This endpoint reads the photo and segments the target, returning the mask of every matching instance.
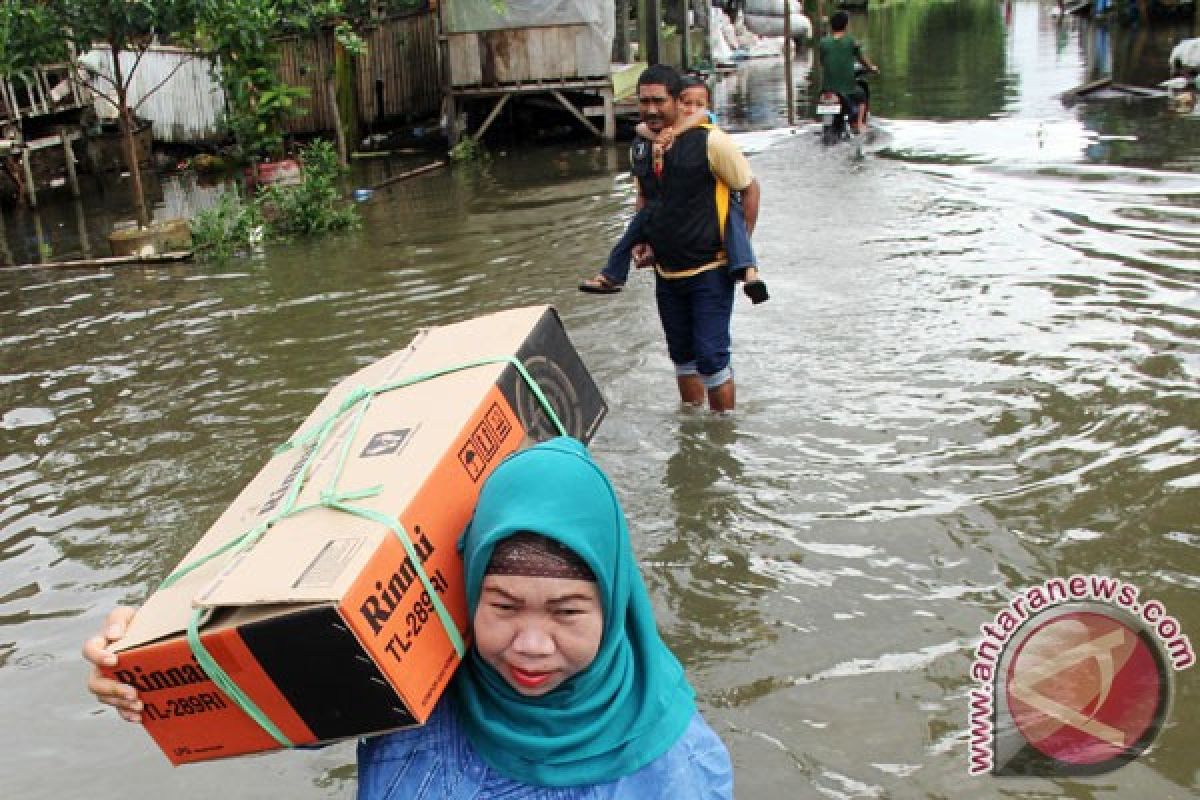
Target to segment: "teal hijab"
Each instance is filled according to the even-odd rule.
[[[557,541],[584,558],[596,577],[604,613],[603,635],[596,659],[589,667],[544,696],[531,698],[520,695],[471,648],[454,681],[459,719],[473,747],[489,765],[510,778],[528,784],[558,787],[603,783],[633,773],[667,751],[683,735],[695,711],[694,695],[680,664],[658,635],[651,604],[633,554],[625,518],[610,482],[580,442],[563,436],[519,452],[505,460],[485,482],[472,520],[460,544],[464,561],[468,606],[472,619],[479,601],[482,581],[496,543],[518,532],[527,530]]]

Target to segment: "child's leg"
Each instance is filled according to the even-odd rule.
[[[636,212],[629,222],[624,233],[611,251],[607,262],[601,273],[613,283],[620,285],[626,282],[630,268],[633,247],[643,240],[643,231],[645,208]]]
[[[724,233],[724,245],[728,263],[728,271],[735,280],[752,280],[757,274],[757,265],[752,245],[746,228],[744,212],[739,193],[732,193]]]
[[[725,226],[724,239],[729,274],[735,280],[744,280],[743,292],[756,304],[765,302],[769,296],[766,285],[758,276],[756,260],[745,223],[744,211],[739,194],[733,193]]]

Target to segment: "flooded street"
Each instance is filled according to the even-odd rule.
[[[517,305],[553,303],[612,407],[592,446],[620,493],[665,637],[686,665],[706,716],[732,751],[739,798],[1194,797],[1200,786],[1200,666],[1174,674],[1174,705],[1152,750],[1119,770],[1091,778],[998,778],[967,775],[969,674],[981,630],[1016,593],[1052,578],[1087,572],[1119,577],[1161,603],[1200,647],[1200,116],[1169,114],[1164,98],[1062,104],[1059,94],[1111,70],[1118,82],[1152,85],[1166,77],[1167,52],[1191,27],[1133,30],[1051,17],[1052,2],[911,2],[854,15],[851,29],[883,72],[872,84],[876,127],[859,158],[852,146],[823,147],[809,120],[808,51],[796,63],[800,125],[788,130],[781,61],[750,61],[717,82],[718,115],[746,147],[764,192],[755,244],[772,299],[756,307],[740,296],[733,324],[740,409],[732,419],[680,411],[646,272],[615,296],[582,295],[575,284],[598,269],[634,209],[626,146],[580,144],[499,152],[487,167],[445,169],[380,190],[363,206],[363,229],[234,261],[100,271],[0,270],[0,703],[3,707],[5,798],[351,798],[355,783],[353,744],[172,769],[145,733],[99,708],[86,693],[79,647],[115,603],[140,603],[338,379],[409,342],[415,330]],[[55,257],[89,246],[102,252],[110,218],[86,217],[71,202],[41,209],[41,224],[57,233]],[[38,260],[28,212],[5,211],[7,262]],[[213,193],[170,181],[161,200],[176,210],[210,204]],[[372,161],[356,179],[366,186],[386,167]]]

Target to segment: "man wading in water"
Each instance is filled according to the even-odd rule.
[[[655,261],[657,306],[683,404],[701,406],[706,402],[713,412],[731,412],[735,406],[736,392],[730,361],[730,325],[736,284],[726,267],[723,232],[731,201],[730,190],[741,191],[747,234],[754,232],[761,191],[746,159],[727,134],[708,125],[681,133],[665,153],[643,138],[635,138],[632,150],[632,168],[645,209],[644,230],[645,243],[634,248],[637,262],[647,261],[651,249]],[[638,80],[639,116],[655,134],[676,123],[680,113],[678,100],[682,87],[681,75],[667,65],[647,67]]]

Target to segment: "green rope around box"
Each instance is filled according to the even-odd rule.
[[[274,451],[276,455],[315,441],[275,514],[208,554],[173,571],[162,583],[160,588],[169,587],[186,575],[221,555],[232,555],[250,548],[272,527],[283,519],[317,508],[329,508],[373,521],[390,529],[400,541],[460,660],[466,651],[462,635],[427,574],[409,535],[395,515],[388,515],[373,509],[354,505],[349,502],[380,494],[384,488],[380,485],[352,491],[338,491],[337,486],[349,455],[349,449],[373,399],[377,395],[457,372],[498,363],[508,363],[515,367],[561,436],[569,434],[544,394],[523,365],[514,355],[478,360],[423,373],[370,389],[360,387],[353,390],[330,416],[305,431],[298,433]],[[186,633],[188,643],[201,668],[227,696],[283,747],[295,746],[286,736],[221,667],[202,644],[199,629],[207,609],[196,609],[191,616]],[[321,491],[319,502],[298,506],[297,501],[316,457],[344,415],[353,411],[352,426],[345,439],[330,485]]]

